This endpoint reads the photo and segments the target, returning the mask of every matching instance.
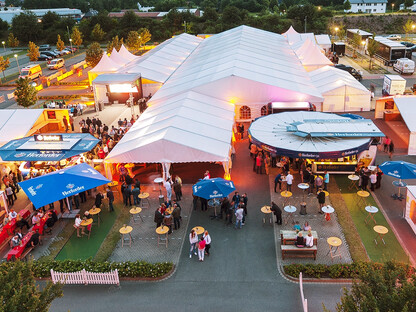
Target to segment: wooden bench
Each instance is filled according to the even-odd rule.
[[[284,245],[293,245],[296,243],[296,239],[297,235],[296,231],[281,230],[280,232],[281,238],[281,244]],[[318,235],[316,231],[311,231],[312,235],[314,239],[314,244],[316,247],[318,240]],[[308,234],[308,232],[304,231],[302,231],[302,232],[304,239]]]
[[[300,248],[295,246],[296,245],[281,245],[282,259],[284,260],[286,256],[305,257],[313,257],[315,261],[316,260],[317,248],[317,246]]]
[[[30,246],[30,247],[25,249],[25,250],[20,257],[21,260],[26,260],[27,257],[34,248],[35,247]]]

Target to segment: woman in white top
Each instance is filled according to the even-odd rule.
[[[371,175],[370,176],[371,187],[371,191],[374,191],[376,183],[377,183],[377,176],[376,171],[372,171]]]
[[[311,233],[312,232],[309,232],[305,239],[305,246],[308,247],[313,247],[314,243],[313,241],[314,241],[313,237]]]
[[[190,256],[188,257],[192,258],[192,254],[193,252],[197,256],[196,245],[198,242],[198,237],[197,233],[193,230],[192,229],[190,235],[189,233],[190,249]]]
[[[81,237],[79,231],[81,227],[81,223],[82,221],[80,217],[80,214],[77,214],[75,219],[75,223],[74,226],[77,230],[77,236],[80,237]]]
[[[203,235],[203,237],[206,243],[205,248],[205,254],[209,256],[210,255],[209,251],[211,246],[210,247],[211,242],[211,238],[208,232],[209,231],[205,231]]]

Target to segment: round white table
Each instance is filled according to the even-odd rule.
[[[329,213],[330,214],[334,212],[335,210],[332,206],[328,205],[324,206],[323,206],[321,210],[325,213]]]
[[[298,186],[298,188],[302,189],[303,193],[303,202],[305,202],[305,192],[308,188],[309,190],[309,184],[307,183],[299,183]]]
[[[288,224],[290,219],[293,223],[294,220],[293,213],[296,212],[297,208],[296,207],[291,205],[288,205],[284,207],[284,211],[288,213],[286,218],[285,220],[285,224]]]
[[[354,189],[358,190],[357,181],[361,178],[357,175],[353,174],[351,175],[349,175],[348,178],[351,182],[348,188],[349,190]]]
[[[162,195],[161,185],[164,181],[165,180],[161,177],[156,178],[154,179],[154,183],[157,183],[159,186],[160,195]]]
[[[377,223],[374,218],[374,214],[375,214],[380,210],[376,207],[372,206],[366,206],[365,209],[368,213],[367,217],[366,217],[365,221],[366,225],[371,218],[373,220],[376,225]]]

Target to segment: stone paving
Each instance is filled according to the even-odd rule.
[[[298,221],[302,227],[307,220],[313,231],[317,231],[318,237],[318,248],[316,261],[311,258],[292,258],[288,257],[282,261],[281,252],[281,241],[280,230],[293,230],[293,221],[285,225],[285,220],[287,213],[283,211],[283,224],[278,226],[274,221],[273,223],[278,261],[284,265],[292,263],[317,263],[321,264],[344,263],[351,263],[352,259],[342,230],[337,220],[336,211],[336,206],[331,203],[328,197],[326,199],[326,204],[335,208],[335,212],[331,214],[331,221],[326,221],[323,214],[318,214],[318,202],[315,194],[305,196],[305,200],[307,208],[307,215],[300,215],[300,204],[303,200],[303,196],[302,191],[297,186],[300,180],[300,176],[292,171],[294,177],[294,181],[292,187],[293,196],[290,200],[290,205],[296,206],[297,210],[294,214],[294,221]],[[271,200],[273,201],[283,210],[283,198],[279,192],[277,193],[274,192],[274,179],[279,169],[274,168],[269,175],[269,183],[271,196]],[[342,243],[337,252],[342,256],[331,259],[329,253],[329,246],[326,239],[334,236],[340,238]],[[286,189],[285,183],[282,183],[282,190]]]
[[[182,220],[180,229],[173,231],[168,238],[168,246],[162,245],[158,245],[158,238],[155,231],[156,227],[154,220],[154,215],[155,211],[159,206],[159,189],[152,186],[142,186],[142,192],[149,192],[150,196],[150,209],[143,209],[142,213],[143,223],[140,219],[134,223],[130,218],[130,224],[133,228],[132,235],[133,240],[131,248],[126,244],[121,248],[121,238],[109,260],[114,261],[129,261],[142,260],[153,263],[169,261],[178,264],[181,251],[184,241],[188,243],[187,229],[192,209],[192,185],[183,185],[182,190],[184,196],[180,202]],[[163,193],[166,199],[166,193],[162,186]]]

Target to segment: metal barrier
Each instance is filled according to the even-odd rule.
[[[303,289],[303,283],[302,272],[300,272],[299,277],[299,283],[301,298],[303,310],[303,312],[308,312],[308,310],[307,299],[305,299]]]

